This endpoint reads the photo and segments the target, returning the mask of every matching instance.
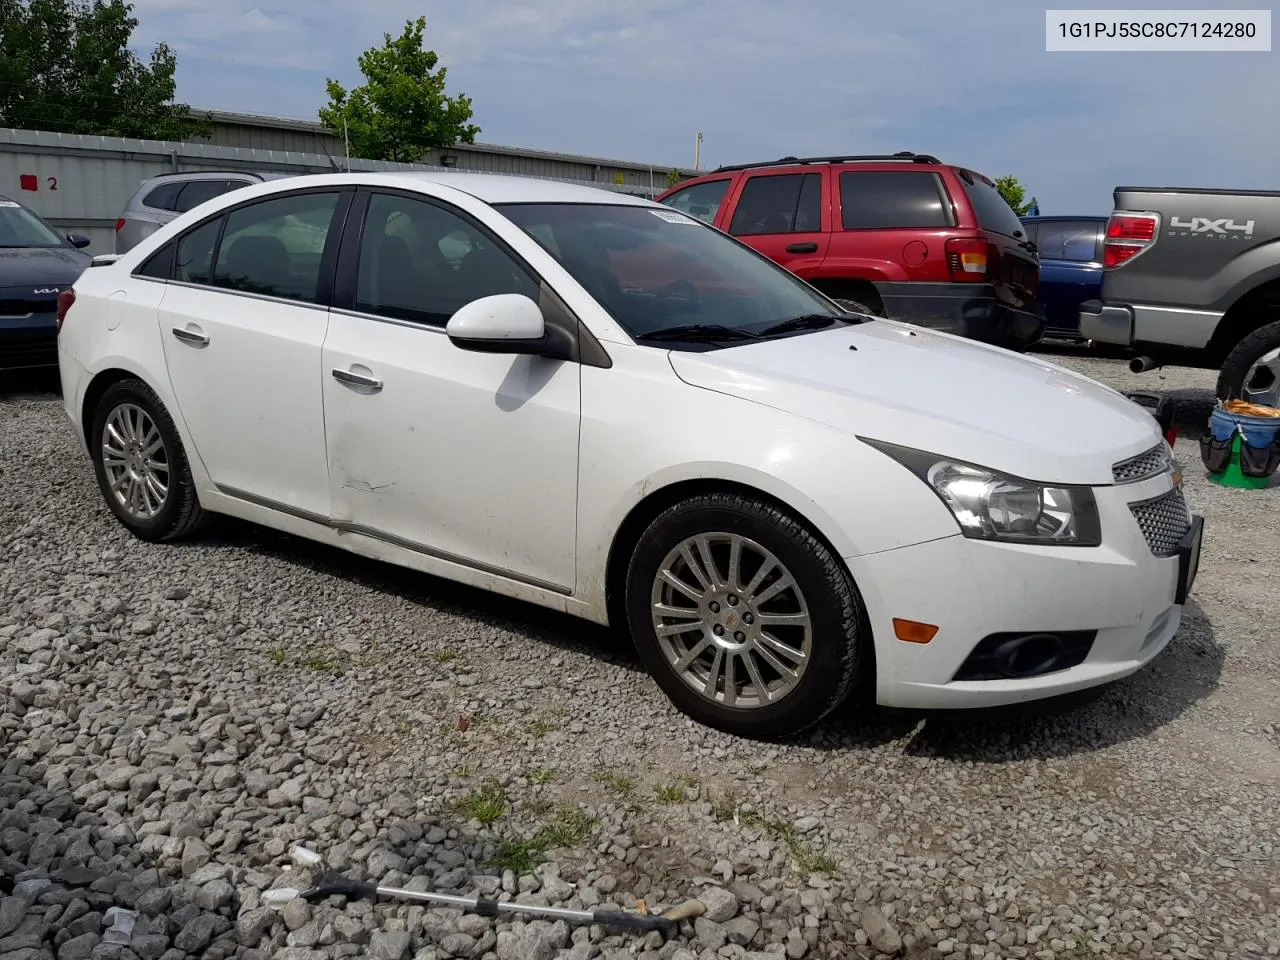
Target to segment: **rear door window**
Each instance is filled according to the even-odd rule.
[[[1041,221],[1037,224],[1035,238],[1039,256],[1043,259],[1059,260],[1063,259],[1064,228],[1065,224],[1059,221]]]
[[[667,197],[662,203],[703,221],[709,223],[713,223],[732,180],[726,178],[689,186]]]
[[[185,184],[179,197],[175,209],[179,212],[186,212],[207,201],[231,191],[248,185],[249,181],[234,179],[191,180]]]
[[[1061,260],[1076,262],[1093,262],[1098,259],[1099,225],[1094,222],[1054,221],[1041,221],[1038,226],[1035,237],[1040,259]]]
[[[1020,219],[997,189],[987,181],[966,171],[960,171],[960,176],[965,186],[966,192],[974,208],[980,228],[1013,237],[1023,237],[1025,233]]]
[[[157,210],[173,211],[177,209],[178,197],[185,185],[184,181],[176,181],[162,184],[151,190],[142,201],[143,205]]]
[[[821,174],[754,175],[748,179],[739,197],[729,231],[734,236],[782,234],[797,232],[813,232],[821,229]]]
[[[954,218],[944,186],[938,174],[925,171],[844,171],[840,176],[841,212],[843,228],[847,230],[868,229],[885,229],[938,228],[954,226]]]

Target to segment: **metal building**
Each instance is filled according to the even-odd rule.
[[[670,165],[640,163],[489,144],[460,144],[446,150],[432,152],[423,160],[426,164],[462,170],[521,175],[637,187],[656,193],[666,189]],[[320,122],[215,110],[192,109],[193,116],[207,116],[212,122],[212,135],[198,141],[220,146],[314,154],[327,154],[341,160],[345,157],[345,143]],[[682,177],[696,176],[696,170],[676,167]]]
[[[11,195],[64,231],[86,234],[91,238],[90,253],[112,253],[114,224],[141,181],[157,174],[187,170],[246,170],[292,174],[324,173],[349,167],[340,141],[328,136],[320,124],[223,113],[207,142],[173,142],[8,129],[0,129],[0,195]],[[351,170],[468,170],[592,184],[605,189],[650,197],[666,188],[668,168],[616,161],[486,145],[461,147],[433,155],[431,164],[406,164],[350,159]],[[261,146],[250,146],[256,136]]]

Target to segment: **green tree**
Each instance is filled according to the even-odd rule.
[[[1027,199],[1025,188],[1015,176],[1007,175],[995,179],[993,183],[1009,205],[1017,215],[1024,216],[1037,205],[1034,197]]]
[[[139,21],[132,15],[134,5],[123,0],[0,0],[0,127],[81,134],[179,140],[207,130],[207,120],[192,118],[189,106],[174,101],[176,57],[166,44],[157,45],[146,64],[131,52],[128,45]]]
[[[677,169],[673,169],[667,174],[666,181],[667,187],[670,188],[680,183],[683,178],[682,174]]]
[[[446,68],[439,66],[436,52],[422,48],[426,17],[408,21],[399,38],[384,33],[384,45],[366,50],[356,61],[366,83],[349,91],[332,78],[325,83],[330,103],[319,111],[319,119],[340,138],[347,137],[352,155],[367,159],[406,162],[419,162],[432,149],[446,148],[458,142],[473,143],[481,128],[473,124],[471,99],[461,94],[451,97],[445,94]]]

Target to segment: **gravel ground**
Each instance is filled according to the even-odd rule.
[[[1274,646],[1280,492],[1223,490],[1205,482],[1193,438],[1178,441],[1191,500],[1209,523],[1200,578],[1178,638],[1149,670],[1082,703],[958,716],[890,714],[851,708],[812,736],[784,746],[759,746],[694,726],[672,710],[618,639],[577,621],[228,521],[195,542],[153,547],[130,538],[106,511],[55,396],[32,389],[0,395],[0,958],[19,960],[372,957],[381,960],[616,958],[1082,957],[1100,955],[1232,959],[1280,956],[1280,677]],[[396,903],[265,906],[264,889],[306,886],[316,872],[292,859],[299,842],[351,875],[417,887],[579,908],[608,904],[657,910],[699,896],[708,909],[672,940],[611,935],[600,927],[503,920]],[[1056,360],[1123,388],[1167,390],[1182,398],[1190,427],[1206,418],[1213,374],[1179,369],[1132,377],[1118,363],[1059,355]]]

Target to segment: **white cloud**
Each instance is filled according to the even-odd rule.
[[[1046,54],[1043,8],[1017,0],[919,0],[891,5],[819,0],[796,6],[763,0],[636,0],[621,7],[598,0],[562,0],[541,8],[508,2],[428,3],[417,0],[368,0],[358,6],[319,0],[137,0],[140,45],[181,41],[180,96],[193,104],[311,116],[323,98],[323,76],[358,82],[355,56],[421,13],[427,17],[427,40],[448,70],[450,89],[471,95],[485,140],[666,163],[691,164],[694,132],[705,132],[703,160],[713,164],[808,153],[923,151],[994,174],[1015,173],[1049,212],[1102,212],[1109,208],[1111,189],[1121,181],[1267,186],[1280,137],[1275,125],[1253,119],[1269,104],[1280,70],[1271,54]]]

